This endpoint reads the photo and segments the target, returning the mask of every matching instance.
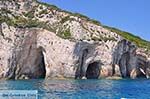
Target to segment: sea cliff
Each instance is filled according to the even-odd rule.
[[[122,77],[124,78],[129,77],[133,79],[135,78],[142,77],[149,78],[150,74],[150,42],[144,40],[129,33],[113,28],[103,25],[99,22],[77,13],[73,13],[65,11],[56,7],[57,6],[50,5],[34,0],[1,0],[0,3],[0,68],[0,79],[28,79],[43,78],[47,79],[52,78],[64,78],[87,79],[96,79],[110,77]]]

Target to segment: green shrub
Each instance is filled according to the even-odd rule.
[[[115,41],[117,40],[113,37],[103,37],[103,39],[105,42],[108,41]]]
[[[47,10],[43,10],[39,12],[39,15],[44,14],[48,14],[48,11]]]
[[[106,37],[98,36],[100,37],[95,36],[91,38],[92,40],[97,41],[105,41],[105,42],[109,40],[110,41],[116,41],[116,39],[112,37]]]
[[[100,22],[93,19],[90,20],[90,21],[95,24],[100,26],[102,24]]]
[[[150,49],[150,42],[147,41],[142,39],[139,37],[127,32],[123,31],[120,30],[112,27],[104,26],[103,27],[110,30],[111,31],[116,33],[126,39],[132,42],[138,46],[138,47]]]
[[[67,17],[62,18],[60,22],[61,24],[62,22],[62,24],[70,19],[70,16],[65,16]]]
[[[6,21],[6,17],[4,17],[0,15],[0,23],[2,23]]]
[[[43,6],[38,7],[41,9],[43,9]]]
[[[76,19],[72,18],[69,17],[71,16],[65,16],[67,17],[62,18],[60,22],[62,24],[69,20],[71,20],[71,21]]]
[[[34,15],[35,11],[34,10],[30,11],[23,15],[26,17],[30,18],[34,18]]]
[[[89,20],[90,20],[88,17],[79,13],[73,13],[73,15],[79,17],[79,18],[83,18]]]
[[[4,22],[5,22],[9,25],[11,26],[15,26],[15,24],[14,20],[13,20],[6,16],[0,16],[0,24]]]
[[[73,13],[63,10],[62,10],[56,6],[45,3],[37,1],[38,0],[34,0],[37,2],[42,5],[44,5],[48,7],[50,7],[56,10],[60,11],[65,12],[74,16],[76,16],[82,19],[84,19],[93,23],[97,25],[101,25],[101,23],[100,22],[93,19],[88,18],[87,16],[79,13]],[[40,15],[43,14],[47,14],[47,12],[45,11],[43,11],[39,13]],[[65,20],[62,21],[62,22],[63,23]],[[67,18],[66,17],[66,19],[67,19]]]
[[[2,13],[7,13],[11,14],[12,12],[10,10],[3,8],[1,8],[0,11]]]
[[[97,37],[95,36],[91,38],[92,40],[97,41],[102,41],[100,37]]]
[[[69,29],[67,30],[66,30],[57,34],[59,36],[65,39],[70,39],[71,38],[71,34]]]
[[[30,28],[34,27],[38,27],[39,23],[38,20],[28,20],[26,24],[25,23],[26,27]]]
[[[86,19],[86,20],[91,22],[97,25],[101,25],[101,23],[100,22],[93,19],[91,19],[86,16],[79,13],[72,13],[72,15],[77,16],[77,17]]]
[[[44,5],[48,7],[50,7],[56,10],[62,10],[57,7],[58,6],[48,4],[46,3],[41,2],[37,0],[35,0],[36,2],[42,5]]]

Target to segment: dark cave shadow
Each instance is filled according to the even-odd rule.
[[[96,45],[97,44],[91,44],[87,42],[81,41],[77,43],[76,43],[75,47],[74,54],[76,57],[79,57],[79,60],[77,62],[75,66],[77,66],[76,69],[77,67],[75,74],[75,79],[82,79],[82,77],[86,77],[90,78],[90,76],[88,75],[87,77],[87,74],[91,74],[90,73],[93,75],[95,74],[93,72],[93,74],[89,71],[91,70],[89,69],[93,70],[97,70],[99,69],[94,69],[97,68],[101,67],[100,66],[94,67],[94,64],[95,63],[97,62],[94,62],[93,61],[93,66],[94,68],[93,69],[91,67],[92,63],[91,63],[87,66],[88,72],[89,73],[86,73],[87,71],[85,66],[85,62],[88,58],[88,55],[92,53],[94,53]],[[97,75],[92,77],[91,75],[91,78],[98,78],[99,75],[98,75],[100,71],[98,71]],[[88,69],[88,68],[90,64],[90,68]]]

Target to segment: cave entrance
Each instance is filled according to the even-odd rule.
[[[41,72],[40,76],[38,77],[41,78],[45,78],[46,74],[46,70],[45,66],[44,57],[43,53],[41,53],[41,62],[39,66],[39,68]]]
[[[86,73],[86,78],[89,79],[98,79],[100,74],[100,66],[99,62],[94,62],[90,64],[89,63]]]
[[[39,54],[36,62],[37,62],[37,69],[36,74],[36,78],[45,78],[46,74],[46,69],[45,65],[44,56],[41,48],[39,48],[38,51]]]

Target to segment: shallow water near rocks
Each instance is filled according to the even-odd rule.
[[[107,80],[103,79],[99,80],[46,80],[40,79],[38,80],[16,80],[0,81],[0,90],[38,90],[38,99],[146,99],[150,98],[150,80],[145,79],[129,80],[131,79],[115,80]]]

